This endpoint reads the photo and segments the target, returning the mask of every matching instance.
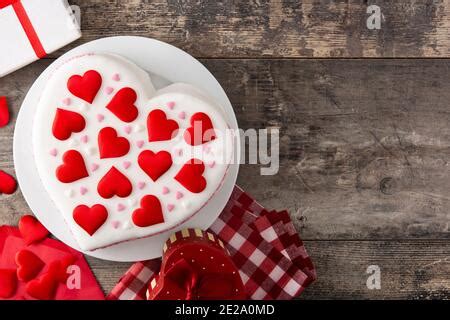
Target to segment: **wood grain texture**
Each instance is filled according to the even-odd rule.
[[[386,1],[338,0],[264,0],[250,1],[160,0],[150,1],[128,0],[121,1],[71,0],[71,4],[77,5],[81,8],[83,37],[69,47],[106,36],[131,35],[151,37],[165,41],[181,48],[197,57],[236,57],[245,58],[254,57],[448,57],[450,53],[450,1],[446,0]],[[369,4],[379,5],[384,17],[380,30],[369,30],[366,25],[366,21],[369,16],[366,11]],[[58,56],[59,52],[51,56]]]
[[[446,241],[307,241],[305,245],[311,253],[318,270],[318,281],[304,291],[301,299],[442,299],[450,299],[450,243]],[[366,272],[369,265],[375,265],[380,268],[381,276],[381,289],[369,290],[366,283],[369,276]]]
[[[380,298],[449,298],[449,203],[450,197],[448,161],[450,153],[450,137],[448,103],[450,99],[449,71],[450,60],[315,60],[296,60],[208,59],[203,61],[221,83],[230,97],[242,128],[280,128],[280,172],[274,176],[260,176],[258,165],[242,165],[238,182],[266,207],[277,209],[288,208],[302,238],[307,239],[306,245],[318,269],[319,279],[301,298],[352,298],[357,299]],[[7,95],[11,106],[12,122],[0,131],[0,169],[13,172],[12,148],[13,130],[20,104],[33,81],[52,60],[46,59],[35,63],[0,80],[0,95]],[[89,258],[89,263],[107,293],[130,265],[125,263],[115,263]],[[0,224],[16,224],[20,216],[29,210],[19,190],[12,196],[0,195]],[[382,290],[368,290],[365,284],[367,278],[366,267],[372,264],[379,265],[382,271]]]
[[[449,60],[347,60],[343,61],[305,60],[235,61],[216,60],[205,63],[224,86],[235,108],[241,128],[280,128],[280,172],[273,176],[258,176],[260,167],[253,165],[242,166],[238,183],[248,190],[268,208],[289,208],[303,237],[309,239],[449,238],[450,206],[449,200],[450,178],[448,166],[450,140],[448,104],[450,93],[448,82]]]

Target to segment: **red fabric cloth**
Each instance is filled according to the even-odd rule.
[[[281,299],[285,300],[294,298],[300,295],[309,284],[316,279],[316,272],[311,260],[302,242],[297,233],[287,212],[268,211],[241,189],[236,186],[230,199],[224,210],[209,230],[220,237],[230,252],[233,261],[238,268],[248,295],[251,299],[260,300]],[[144,300],[149,279],[160,270],[160,258],[133,264],[106,298],[112,300]]]
[[[0,226],[0,268],[7,268],[16,269],[15,256],[17,252],[25,248],[35,254],[45,262],[45,266],[38,275],[39,276],[45,273],[52,262],[62,259],[69,254],[75,257],[75,261],[72,265],[80,267],[80,288],[69,289],[65,284],[59,284],[57,290],[55,300],[104,300],[104,295],[97,281],[82,254],[59,241],[48,238],[38,243],[32,244],[27,246],[22,238],[18,228],[9,226]],[[18,281],[18,287],[16,293],[11,299],[34,299],[25,292],[26,283]]]

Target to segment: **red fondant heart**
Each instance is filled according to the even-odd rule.
[[[135,120],[138,115],[138,110],[134,104],[137,98],[137,93],[131,88],[127,87],[119,90],[112,99],[106,107],[108,109],[114,114],[121,120],[125,122],[131,122]]]
[[[28,282],[30,280],[36,277],[45,265],[45,263],[36,255],[32,252],[24,249],[16,253],[15,260],[18,267],[17,272],[17,276],[20,281]]]
[[[141,227],[147,227],[156,224],[164,222],[164,219],[160,202],[156,196],[152,195],[147,195],[142,198],[140,203],[141,207],[135,210],[132,215],[132,219],[135,225]]]
[[[89,103],[92,103],[100,88],[102,83],[102,77],[97,71],[93,70],[88,70],[90,71],[85,72],[83,76],[78,75],[74,75],[70,77],[67,83],[67,88],[71,93],[79,98],[84,100]]]
[[[30,215],[25,215],[21,217],[18,225],[20,233],[21,233],[22,237],[27,245],[39,242],[46,238],[49,234],[48,230],[34,217]]]
[[[0,193],[6,194],[10,194],[14,193],[17,187],[17,184],[14,178],[10,175],[2,170],[0,170]]]
[[[97,204],[90,208],[85,205],[80,205],[75,208],[73,212],[73,217],[74,221],[90,235],[92,236],[104,223],[108,217],[108,213],[106,208],[103,205]]]
[[[117,169],[113,166],[103,177],[98,184],[97,190],[101,197],[108,199],[116,195],[120,197],[124,198],[130,195],[132,191],[132,185],[128,178]]]
[[[166,116],[165,112],[159,109],[157,109],[150,112],[147,118],[147,122],[148,138],[150,142],[157,141],[161,141],[170,140],[176,136],[179,127],[177,122],[174,120],[168,120]]]
[[[155,154],[152,150],[145,150],[139,154],[138,159],[138,164],[147,175],[154,181],[155,181],[167,171],[172,165],[172,158],[169,152],[165,151],[161,151]]]
[[[190,120],[191,127],[186,130],[184,134],[184,138],[187,143],[194,146],[196,145],[200,145],[207,142],[214,140],[216,137],[214,129],[211,121],[209,117],[204,113],[200,112],[193,115]]]
[[[125,155],[129,152],[130,146],[129,142],[126,138],[122,137],[118,137],[116,130],[110,127],[106,127],[101,130],[98,135],[98,141],[100,157],[102,159],[107,158],[111,158],[120,157]]]
[[[10,119],[8,106],[6,98],[6,97],[1,96],[3,97],[0,97],[0,128],[5,126],[9,123],[9,119]]]
[[[205,168],[204,164],[201,160],[197,159],[192,159],[187,162],[184,165],[180,170],[175,177],[175,181],[176,180],[188,190],[194,193],[199,193],[205,189],[207,184],[205,179],[202,175]]]
[[[68,150],[70,151],[65,152],[62,159],[64,163],[58,167],[56,171],[56,176],[60,182],[67,183],[73,182],[83,178],[89,176],[82,155],[78,151],[72,150]]]
[[[55,138],[61,140],[65,140],[69,138],[73,132],[80,132],[84,129],[86,124],[83,116],[78,113],[59,108],[57,108],[55,116],[53,123],[52,132]]]
[[[36,299],[43,300],[53,300],[56,294],[57,289],[58,285],[58,281],[55,276],[51,273],[47,272],[40,277],[29,282],[26,286],[26,292],[31,296]]]
[[[17,282],[16,271],[13,269],[0,269],[0,298],[4,298],[5,299],[10,298],[15,294],[17,287]]]
[[[65,284],[67,281],[68,276],[69,278],[69,274],[67,271],[69,266],[73,265],[76,261],[76,257],[72,254],[68,254],[68,255],[61,259],[62,260],[53,261],[49,266],[48,272],[54,275],[59,282]]]

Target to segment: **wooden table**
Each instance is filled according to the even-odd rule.
[[[87,41],[111,35],[138,35],[156,38],[178,46],[200,59],[222,84],[234,106],[240,126],[244,128],[280,128],[280,172],[274,176],[260,176],[259,165],[242,165],[238,183],[268,208],[280,209],[287,208],[318,269],[318,280],[302,295],[302,299],[450,298],[450,60],[444,59],[450,55],[450,1],[376,1],[384,16],[380,31],[366,28],[366,1],[283,1],[279,0],[231,1],[120,1],[73,0],[81,8],[83,38],[69,46],[0,80],[0,94],[8,97],[12,111],[12,122],[0,131],[0,168],[13,173],[12,143],[15,120],[22,100],[36,77],[62,52]],[[30,211],[19,190],[12,196],[0,195],[0,224],[16,224],[22,214]],[[107,293],[128,267],[129,263],[112,263],[89,258],[90,265]],[[366,285],[368,265],[378,265],[381,270],[381,290],[369,290]]]

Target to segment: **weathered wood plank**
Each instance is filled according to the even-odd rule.
[[[242,166],[238,182],[270,208],[288,207],[297,220],[297,225],[303,236],[309,239],[342,238],[357,238],[366,239],[415,237],[430,238],[449,238],[449,175],[448,164],[450,140],[448,102],[450,98],[450,88],[448,84],[449,60],[348,60],[342,61],[306,60],[234,61],[208,61],[207,65],[223,84],[232,101],[242,128],[276,127],[280,129],[280,172],[274,176],[258,176],[259,168],[255,166]]]
[[[121,35],[134,35],[151,37],[165,41],[182,48],[197,57],[334,57],[448,57],[450,53],[450,0],[384,1],[339,0],[335,1],[319,0],[287,0],[232,1],[162,0],[150,1],[128,0],[122,1],[72,0],[71,3],[81,7],[83,38],[69,46],[73,47],[85,42],[103,37]],[[366,25],[366,21],[369,16],[365,11],[370,3],[379,5],[384,16],[380,30],[369,30]]]
[[[450,138],[448,101],[450,101],[450,60],[233,60],[205,60],[205,64],[215,74],[226,90],[235,108],[240,125],[243,129],[272,127],[280,129],[280,172],[273,176],[260,176],[259,165],[242,165],[238,183],[269,208],[289,209],[299,231],[305,239],[449,239],[450,205]],[[0,80],[0,94],[6,94],[10,99],[13,111],[13,123],[0,131],[0,168],[12,171],[12,140],[13,126],[20,103],[32,81],[50,61],[41,61]],[[2,196],[0,203],[0,223],[16,222],[16,216],[28,209],[19,192],[12,196]]]
[[[306,245],[313,258],[318,270],[318,281],[306,290],[302,298],[309,299],[450,299],[450,244],[446,241],[334,241],[307,241]],[[378,265],[381,272],[381,290],[368,290],[366,283],[369,276],[366,272],[369,265]]]
[[[307,241],[306,245],[313,258],[318,270],[318,281],[312,284],[302,295],[301,299],[450,299],[450,244],[446,241]],[[89,258],[89,262],[105,292],[109,292],[130,265],[126,264],[112,263]],[[365,272],[370,264],[379,266],[381,273],[381,289],[369,290],[366,284],[369,275]]]

